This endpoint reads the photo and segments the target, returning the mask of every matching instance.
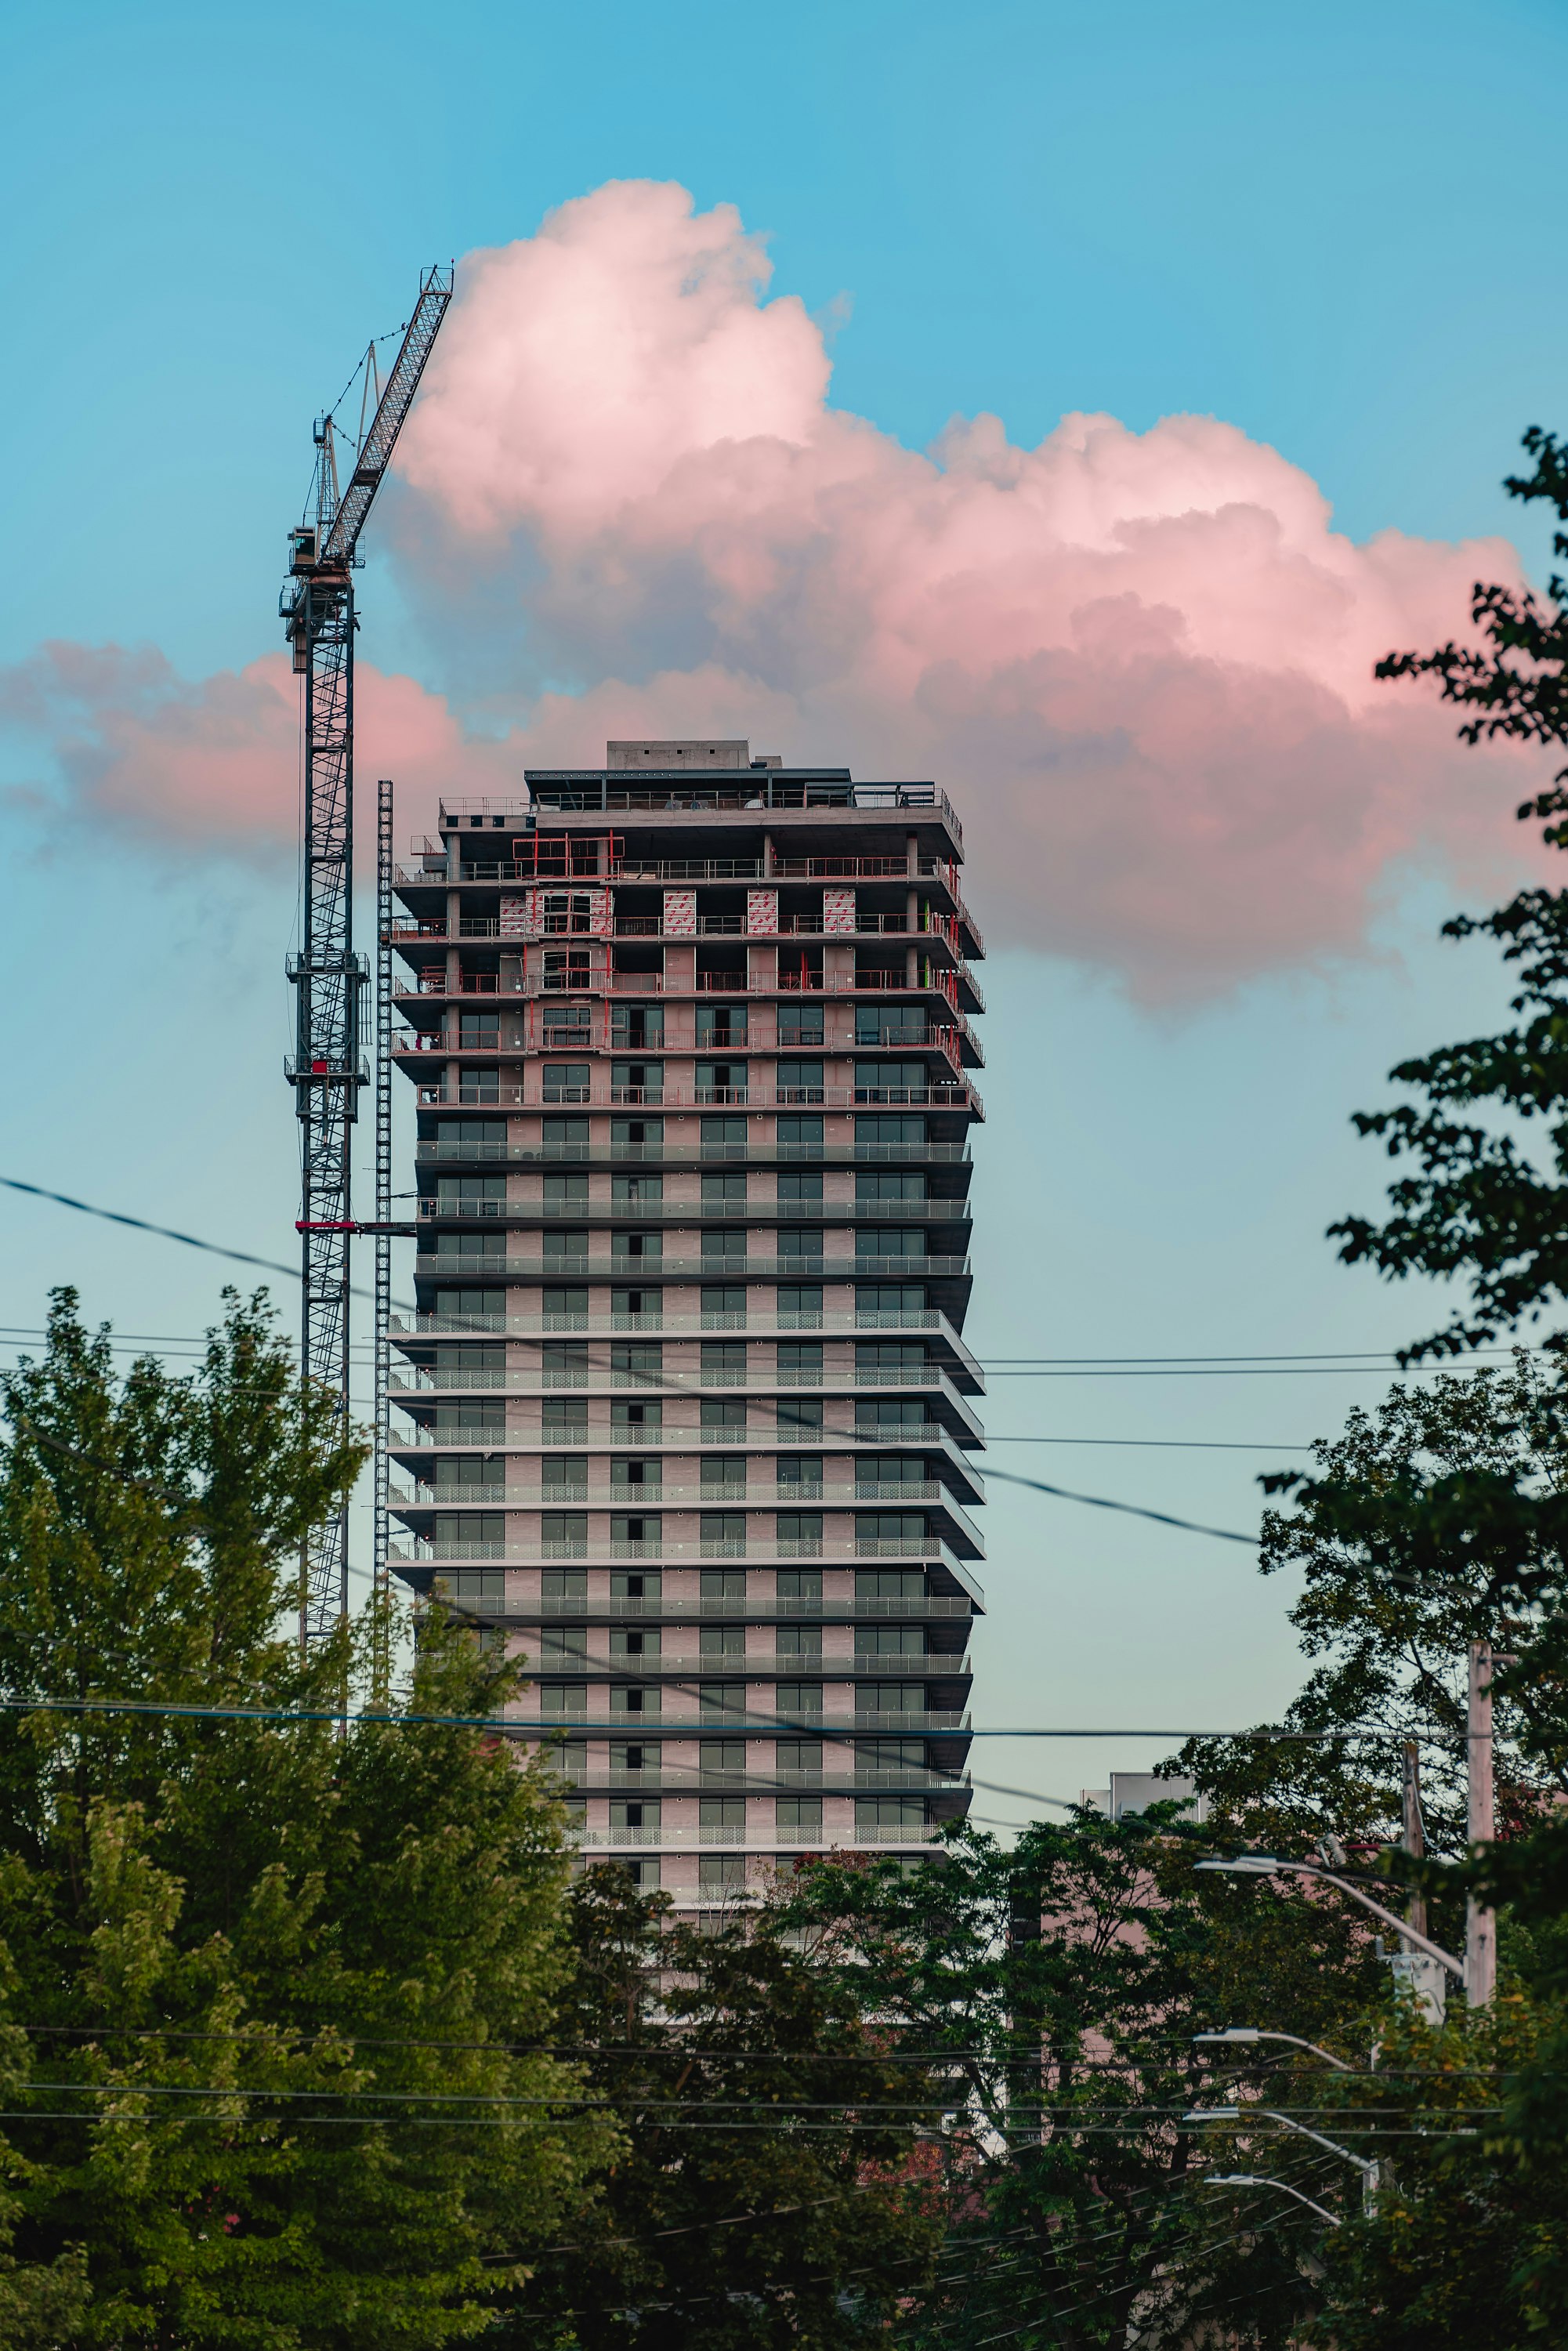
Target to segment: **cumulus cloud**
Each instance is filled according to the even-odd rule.
[[[85,647],[57,641],[0,673],[0,722],[45,744],[72,816],[205,852],[292,852],[299,830],[300,696],[286,653],[268,653],[240,670],[187,682],[155,648]],[[361,661],[356,664],[356,772],[362,784],[385,774],[396,778],[421,820],[433,814],[437,789],[459,780],[467,790],[520,784],[521,756],[506,743],[470,740],[444,700],[409,677],[385,674]]]
[[[1421,691],[1374,684],[1381,653],[1462,633],[1471,581],[1519,577],[1506,540],[1443,545],[1385,531],[1362,545],[1335,531],[1323,493],[1280,454],[1212,417],[1174,416],[1138,434],[1108,416],[1070,415],[1034,449],[1013,445],[994,416],[957,422],[924,454],[830,404],[823,336],[796,299],[768,299],[767,256],[728,205],[701,214],[677,186],[617,183],[560,208],[534,237],[472,257],[398,457],[406,497],[398,528],[412,587],[435,582],[443,617],[526,694],[548,675],[595,687],[611,675],[624,727],[735,728],[797,758],[851,759],[862,774],[939,775],[969,817],[976,893],[1007,935],[1112,967],[1144,994],[1199,994],[1260,969],[1356,949],[1391,876],[1414,861],[1441,862],[1458,883],[1494,883],[1521,854],[1507,820],[1528,764],[1511,750],[1468,751]],[[573,760],[600,756],[586,702]]]

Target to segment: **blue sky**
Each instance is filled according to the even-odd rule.
[[[12,24],[0,168],[5,212],[7,568],[0,586],[0,664],[49,638],[155,644],[191,676],[271,648],[283,535],[305,486],[311,413],[336,392],[368,335],[397,324],[420,263],[532,234],[547,209],[612,178],[674,178],[769,235],[775,283],[833,325],[836,403],[921,446],[954,414],[994,410],[1028,444],[1070,409],[1105,409],[1138,431],[1176,410],[1216,414],[1311,472],[1352,534],[1511,532],[1537,567],[1542,548],[1498,489],[1526,423],[1558,423],[1568,343],[1553,220],[1568,19],[1544,5],[1349,8],[799,5],[785,15],[667,5],[348,7],[306,8],[58,7]],[[1492,1019],[1502,993],[1482,953],[1432,945],[1447,898],[1419,884],[1392,892],[1368,953],[1323,976],[1263,979],[1197,1014],[1146,1014],[1074,964],[1010,949],[992,963],[976,1335],[988,1355],[1238,1353],[1396,1344],[1426,1324],[1421,1302],[1334,1267],[1322,1226],[1375,1196],[1382,1171],[1345,1125],[1398,1056]],[[220,864],[43,821],[22,801],[5,814],[5,915],[29,1008],[13,1032],[14,1115],[5,1172],[286,1257],[296,1207],[282,962],[294,914],[292,866],[261,853]],[[996,1635],[982,1655],[982,1721],[1241,1722],[1282,1700],[1294,1669],[1278,1591],[1259,1584],[1244,1551],[1017,1498],[991,1510]],[[1138,1449],[1105,1439],[1302,1444],[1379,1383],[1301,1377],[996,1382],[988,1416],[996,1432],[1103,1441],[998,1447],[998,1464],[1225,1524],[1250,1525],[1262,1453]],[[7,1322],[36,1325],[50,1281],[79,1280],[90,1309],[137,1332],[196,1332],[214,1309],[211,1269],[180,1251],[15,1202],[7,1216]],[[1161,1751],[1132,1738],[1111,1750],[1000,1748],[990,1776],[1061,1792]],[[372,562],[364,648],[440,685],[440,657]],[[26,741],[5,750],[5,780],[26,787],[41,754]]]

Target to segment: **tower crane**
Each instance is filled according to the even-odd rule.
[[[301,1142],[302,1375],[332,1389],[346,1423],[350,1405],[350,1260],[352,1134],[361,1086],[369,1081],[361,1040],[361,994],[368,974],[353,946],[353,675],[357,546],[452,296],[454,270],[425,271],[396,358],[364,428],[374,370],[373,347],[368,356],[361,429],[346,487],[340,485],[336,428],[330,413],[316,421],[315,519],[296,526],[289,534],[289,574],[278,600],[295,673],[303,678],[303,936],[285,968],[297,991],[297,1050],[285,1065],[296,1102]],[[332,1519],[311,1537],[302,1566],[301,1642],[329,1635],[348,1606],[348,1505],[346,1497]]]

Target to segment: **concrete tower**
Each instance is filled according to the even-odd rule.
[[[395,1571],[421,1589],[438,1584],[530,1664],[517,1721],[558,1747],[588,1858],[619,1858],[687,1908],[732,1899],[762,1871],[828,1845],[918,1854],[937,1821],[966,1811],[970,1624],[984,1605],[976,1578],[979,1371],[962,1337],[969,1290],[968,1205],[979,935],[959,893],[962,829],[945,794],[929,783],[855,784],[846,769],[790,768],[727,741],[610,744],[602,769],[529,772],[525,802],[451,800],[398,884],[399,1063],[417,1086],[418,1323],[394,1322],[392,1454],[410,1481],[393,1501]]]

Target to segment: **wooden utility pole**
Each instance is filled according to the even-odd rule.
[[[1468,1841],[1470,1848],[1491,1842],[1495,1834],[1492,1677],[1495,1659],[1490,1643],[1474,1641],[1469,1646],[1468,1744]],[[1497,1949],[1495,1912],[1481,1906],[1472,1894],[1467,1906],[1466,1996],[1472,2009],[1489,2006],[1495,1991]]]

